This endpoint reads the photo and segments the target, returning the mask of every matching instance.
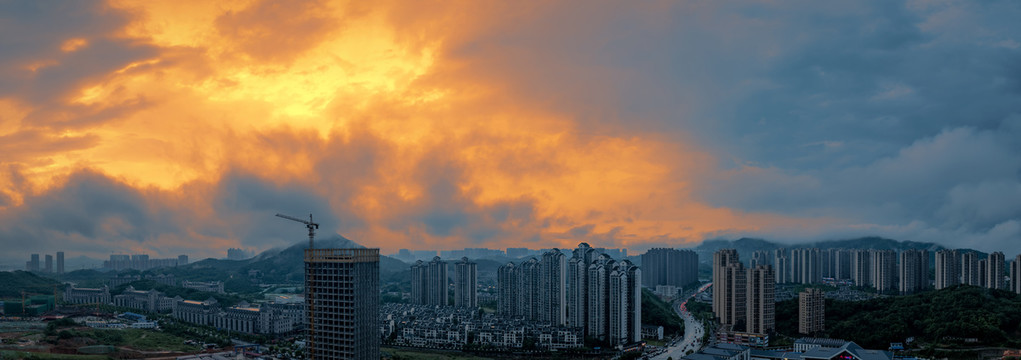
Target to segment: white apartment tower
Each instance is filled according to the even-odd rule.
[[[958,250],[938,250],[935,256],[935,289],[938,290],[960,284],[959,260],[960,256]]]
[[[928,267],[928,252],[925,250],[906,250],[900,253],[899,278],[899,290],[901,294],[912,294],[921,290],[928,288],[929,284]]]
[[[746,325],[746,330],[751,333],[762,334],[767,334],[771,332],[775,329],[775,273],[771,266],[767,265],[761,265],[748,269],[746,278],[747,282],[746,291],[747,304]]]
[[[991,289],[1005,289],[1003,278],[1005,257],[1002,252],[994,252],[988,256],[985,277],[985,286]]]
[[[461,261],[454,264],[455,269],[454,274],[454,306],[458,308],[473,308],[478,306],[477,297],[477,289],[478,285],[477,274],[477,264],[471,261],[466,257],[462,257]]]

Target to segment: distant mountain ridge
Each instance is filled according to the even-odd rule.
[[[938,244],[926,242],[902,241],[873,236],[852,239],[834,240],[828,240],[795,244],[783,244],[756,238],[742,238],[734,240],[717,239],[705,241],[693,250],[711,253],[721,249],[737,249],[740,259],[748,259],[754,251],[766,250],[770,251],[783,248],[788,249],[796,248],[843,249],[870,249],[903,251],[913,249],[933,252],[947,248]],[[985,253],[969,249],[961,249],[967,252],[976,252],[985,256]],[[712,261],[711,257],[699,259],[703,262]]]

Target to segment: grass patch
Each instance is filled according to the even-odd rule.
[[[440,351],[418,350],[399,349],[383,347],[381,351],[390,354],[394,360],[402,360],[406,359],[425,360],[483,360],[494,359],[492,358],[480,357],[453,351]]]
[[[193,352],[201,350],[200,346],[183,344],[186,339],[181,337],[154,330],[136,329],[110,330],[94,329],[82,330],[73,332],[71,336],[95,339],[102,345],[122,346],[141,351],[164,351]]]

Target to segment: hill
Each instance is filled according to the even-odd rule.
[[[304,278],[304,251],[309,245],[305,242],[300,242],[284,249],[277,248],[268,250],[250,259],[242,260],[205,259],[185,266],[156,270],[161,272],[174,274],[178,279],[201,281],[224,280],[226,291],[247,292],[254,290],[249,274],[264,283],[301,283]],[[365,247],[341,236],[337,235],[330,238],[316,240],[316,248],[363,248]],[[391,274],[406,270],[411,266],[401,261],[380,255],[380,275],[383,279]]]
[[[21,292],[49,295],[53,293],[54,286],[57,286],[58,291],[62,291],[63,286],[60,282],[25,271],[14,271],[12,272],[0,272],[0,298],[10,298],[21,297]]]
[[[850,340],[868,348],[885,348],[892,342],[901,342],[910,337],[916,337],[916,342],[949,346],[959,343],[955,338],[977,338],[978,342],[970,345],[982,345],[1016,347],[1021,346],[1021,295],[1001,290],[994,290],[964,285],[907,296],[890,297],[858,302],[826,300],[826,336]],[[796,299],[776,303],[777,332],[790,336],[797,336],[798,303]]]
[[[932,252],[944,249],[944,247],[934,243],[895,240],[878,237],[861,237],[861,238],[838,240],[829,240],[796,244],[784,244],[762,239],[748,238],[742,238],[735,240],[707,240],[695,248],[696,251],[711,253],[721,249],[737,249],[740,258],[745,260],[749,259],[754,251],[765,250],[774,250],[782,248],[812,248],[829,249],[833,248],[852,249],[906,250],[913,249],[928,250]],[[712,259],[710,255],[707,261],[711,262]],[[984,257],[985,253],[978,253]],[[965,251],[974,251],[965,248]],[[707,259],[701,259],[703,263]]]
[[[684,322],[676,312],[672,309],[671,305],[663,301],[656,295],[647,289],[642,289],[642,294],[641,303],[642,309],[641,320],[643,325],[663,326],[665,335],[678,333],[682,333],[684,329]]]

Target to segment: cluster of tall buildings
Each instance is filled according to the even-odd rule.
[[[428,262],[418,261],[411,267],[411,303],[417,305],[449,306],[451,304],[449,293],[448,263],[437,256]],[[454,291],[453,306],[460,308],[478,307],[477,292],[478,285],[477,272],[477,264],[471,261],[466,256],[459,261],[454,263]]]
[[[109,260],[104,261],[103,267],[107,269],[116,270],[125,270],[129,269],[136,270],[145,270],[164,267],[171,267],[180,266],[188,264],[188,255],[180,255],[176,258],[165,258],[163,259],[151,258],[146,254],[136,254],[132,255],[120,254],[111,254]]]
[[[752,253],[751,265],[773,265],[776,274],[775,281],[779,284],[789,283],[810,284],[822,283],[824,279],[852,281],[855,285],[874,288],[882,292],[899,292],[905,294],[913,293],[928,287],[929,254],[924,250],[907,250],[899,253],[893,250],[861,249],[836,249],[797,248],[793,249],[762,250]]]
[[[713,267],[713,310],[723,327],[730,331],[757,334],[767,334],[775,329],[775,291],[776,277],[773,267],[767,264],[756,264],[748,269],[743,266],[735,249],[725,249],[714,252]]]
[[[1008,289],[1008,285],[1016,288],[1017,276],[1011,276],[1012,285],[1005,282],[1005,255],[1001,252],[993,252],[984,259],[979,259],[978,254],[974,252],[966,252],[958,250],[940,250],[935,253],[935,289],[941,289],[960,284],[979,286],[994,289]],[[1016,267],[1021,257],[1020,254],[1015,260],[1011,267]],[[1016,289],[1012,289],[1020,294],[1021,292]]]
[[[582,242],[573,252],[570,260],[560,249],[552,249],[543,253],[539,259],[533,258],[517,263],[508,263],[498,268],[498,313],[503,316],[521,318],[555,326],[565,326],[581,329],[583,337],[588,337],[615,346],[633,343],[641,340],[641,302],[642,270],[627,260],[618,261]]]
[[[681,287],[694,283],[698,281],[698,254],[691,250],[681,250],[669,248],[654,248],[641,255],[642,273],[642,284],[650,288],[662,285]]]
[[[65,272],[64,252],[56,252],[56,267],[54,270],[54,259],[53,255],[45,254],[44,263],[40,264],[40,254],[31,254],[30,260],[26,262],[26,270],[32,272],[41,272],[61,274]]]

